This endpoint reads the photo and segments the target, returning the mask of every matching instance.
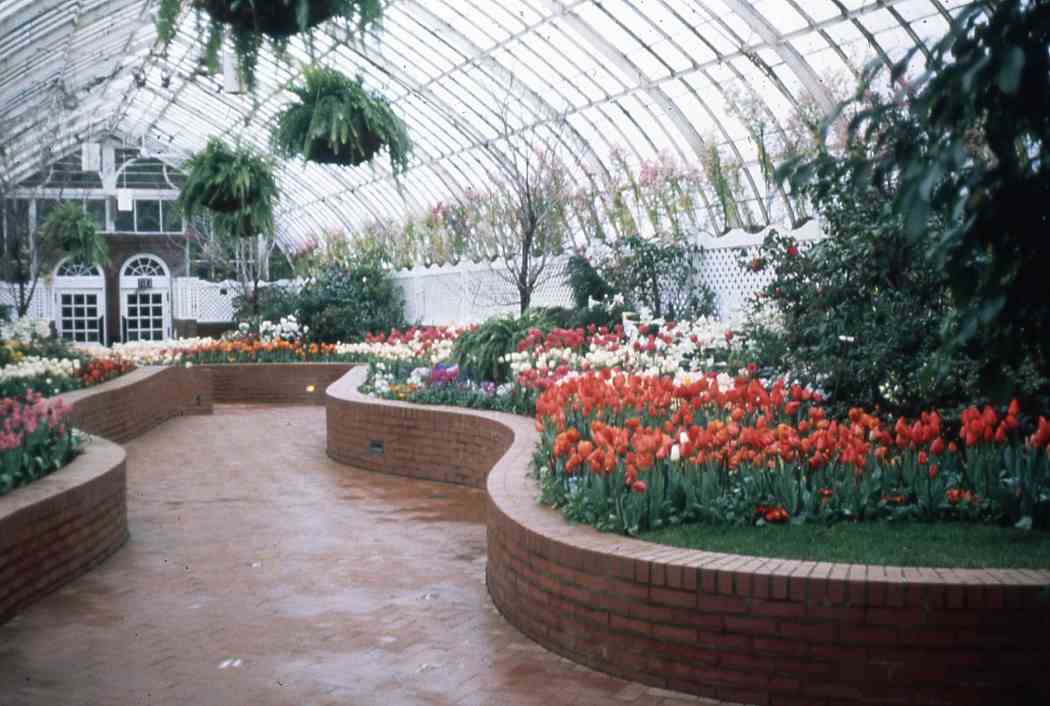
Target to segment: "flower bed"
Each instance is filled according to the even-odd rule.
[[[931,411],[914,420],[900,418],[892,425],[860,409],[852,409],[847,420],[828,420],[817,394],[779,381],[768,386],[742,375],[725,390],[710,376],[682,386],[667,377],[630,376],[603,371],[566,380],[543,393],[537,403],[537,425],[542,431],[538,460],[543,501],[560,509],[571,520],[586,522],[602,529],[631,533],[682,523],[776,524],[790,521],[949,520],[1008,522],[1025,528],[1046,524],[1050,487],[1050,422],[1040,418],[1037,431],[1022,439],[1018,432],[1020,411],[1014,402],[1002,417],[991,408],[966,410],[957,441],[949,441],[939,415]]]
[[[58,470],[70,462],[79,449],[80,441],[67,420],[71,408],[61,400],[48,400],[30,390],[21,398],[4,397],[0,402],[0,496]]]

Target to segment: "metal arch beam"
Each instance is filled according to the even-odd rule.
[[[122,0],[104,0],[92,6],[89,10],[58,19],[50,28],[39,36],[34,36],[31,41],[15,53],[6,53],[0,61],[0,72],[7,66],[18,72],[16,77],[18,81],[25,81],[27,72],[35,70],[40,61],[30,61],[41,56],[42,51],[49,54],[61,53],[68,54],[68,45],[78,32],[99,28],[98,34],[112,31],[112,19],[125,19],[121,16],[138,4],[143,0],[131,0],[126,2],[114,11],[111,5]],[[58,46],[58,42],[45,43],[49,37],[68,42],[65,47],[54,49],[49,47]],[[0,23],[0,38],[7,36],[9,31]],[[30,22],[40,19],[55,7],[36,15]],[[19,70],[15,67],[24,62],[26,66]],[[134,28],[128,34],[136,32],[138,28]],[[6,82],[0,81],[0,87],[4,86]],[[65,7],[65,2],[56,5]],[[114,51],[114,56],[119,55],[119,51]]]
[[[550,9],[558,13],[606,59],[627,76],[633,75],[639,77],[639,85],[634,89],[644,91],[650,98],[664,107],[673,124],[692,150],[696,157],[702,157],[705,146],[703,138],[697,131],[695,126],[663,89],[653,83],[645,72],[573,12],[565,10],[560,0],[540,0]],[[654,121],[667,134],[666,125],[650,110],[649,112]],[[682,151],[675,140],[671,139],[681,159],[686,160],[686,156]],[[709,211],[712,205],[705,194],[700,195]],[[639,44],[644,45],[632,32],[632,36]]]
[[[795,74],[825,112],[830,113],[835,107],[835,101],[810,64],[793,46],[785,42],[768,20],[749,3],[744,0],[721,0],[752,28]]]
[[[725,127],[708,104],[691,85],[682,80],[683,85],[708,115],[722,136],[738,163],[742,166],[746,164],[742,154]],[[674,111],[671,116],[678,121],[688,121],[693,134],[696,134],[702,149],[703,145],[703,138],[696,133],[696,128],[683,112],[676,102],[672,101],[665,92],[660,91],[660,97],[666,99],[669,108]],[[744,174],[751,189],[755,201],[758,205],[764,221],[769,222],[769,215],[756,183],[749,169],[743,169]],[[634,6],[632,8],[642,21],[646,22],[679,52],[685,54],[684,49],[666,32],[642,13],[640,9]],[[711,82],[728,103],[728,97],[716,81]],[[712,205],[704,192],[701,189],[701,195],[706,207],[710,209]],[[619,21],[614,19],[617,23],[623,26]],[[668,70],[674,73],[668,65]],[[703,154],[698,154],[701,159]]]

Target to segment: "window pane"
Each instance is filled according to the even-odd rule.
[[[117,200],[113,199],[112,205],[114,216],[114,224],[115,230],[129,232],[134,231],[134,211],[123,211],[119,210]]]
[[[85,212],[92,217],[98,230],[106,230],[106,209],[104,200],[96,200],[90,199],[85,201]]]
[[[135,200],[136,224],[136,228],[137,232],[161,232],[160,211],[160,202],[155,200]]]
[[[183,227],[181,214],[173,201],[162,201],[163,229],[166,232],[183,232]]]

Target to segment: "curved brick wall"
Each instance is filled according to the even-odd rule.
[[[210,414],[212,410],[212,391],[211,372],[202,368],[160,367],[144,367],[98,386],[59,395],[73,407],[72,418],[74,426],[88,433],[121,443],[131,440],[168,419],[185,414]]]
[[[62,469],[0,498],[0,623],[22,608],[94,567],[122,546],[127,538],[125,453],[121,447],[99,438],[92,438],[82,453],[70,464]]]
[[[515,436],[503,420],[504,415],[466,411],[458,408],[416,405],[393,401],[371,399],[356,392],[367,376],[367,367],[358,367],[328,387],[326,394],[327,453],[332,459],[363,469],[430,480],[442,481],[483,488],[488,474]]]
[[[374,400],[355,393],[366,372],[357,369],[327,389],[328,454],[335,459],[368,469],[477,485],[488,462],[488,586],[493,601],[510,622],[544,646],[588,666],[640,682],[722,700],[755,704],[1050,704],[1050,602],[1039,599],[1042,587],[1050,584],[1050,571],[917,569],[777,560],[675,549],[568,525],[560,515],[536,503],[537,486],[525,475],[537,438],[531,419]],[[474,457],[463,451],[473,431],[489,446]],[[369,453],[369,441],[384,441],[384,456]]]
[[[214,403],[325,404],[325,389],[354,366],[344,363],[313,363],[275,364],[261,363],[257,364],[225,364],[200,366],[196,369],[208,370],[212,376],[211,390]]]

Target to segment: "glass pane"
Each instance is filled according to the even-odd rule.
[[[129,232],[134,231],[134,211],[123,211],[119,210],[117,201],[114,198],[112,205],[114,216],[114,226],[115,230]]]
[[[106,230],[106,206],[104,200],[89,199],[85,201],[85,212],[93,218],[97,229],[102,230]]]
[[[183,225],[181,215],[174,202],[170,201],[161,202],[163,219],[163,230],[166,232],[183,232]]]
[[[136,224],[136,230],[139,232],[161,232],[160,209],[160,202],[153,200],[135,200]]]

